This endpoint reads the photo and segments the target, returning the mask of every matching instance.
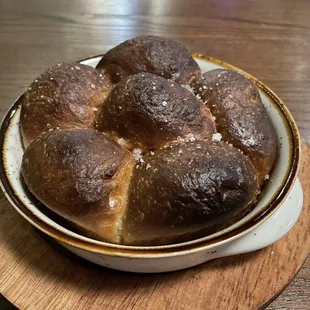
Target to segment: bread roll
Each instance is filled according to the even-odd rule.
[[[37,140],[33,141],[25,151],[22,163],[22,173],[24,180],[32,194],[50,209],[75,225],[85,235],[98,239],[115,243],[121,243],[121,231],[122,220],[127,204],[127,195],[128,187],[135,161],[131,153],[127,151],[98,131],[91,129],[64,129],[49,132],[40,136]]]
[[[128,207],[123,224],[123,240],[124,244],[147,245],[156,245],[181,242],[203,236],[230,225],[232,220],[236,221],[242,217],[256,199],[259,188],[255,170],[249,159],[238,150],[225,143],[209,141],[196,141],[187,143],[181,142],[172,144],[156,151],[145,155],[134,171],[130,187]]]
[[[244,152],[251,160],[258,174],[259,183],[262,184],[272,168],[276,153],[277,142],[274,128],[261,101],[260,95],[256,87],[251,81],[235,71],[220,69],[216,69],[211,71],[205,72],[192,82],[192,86],[195,93],[201,96],[205,104],[211,111],[216,120],[216,127],[218,132],[222,134],[223,140],[227,141]]]
[[[119,82],[123,77],[141,72],[149,72],[181,84],[187,84],[196,76],[200,73],[199,67],[186,48],[177,42],[170,39],[153,36],[143,36],[128,40],[109,50],[103,57],[97,66],[102,73],[107,74],[114,83]]]
[[[148,73],[141,73],[124,78],[114,87],[98,114],[97,125],[97,129],[104,132],[116,140],[122,139],[125,147],[130,149],[137,148],[144,150],[154,150],[164,145],[168,142],[180,138],[188,137],[190,139],[196,138],[203,139],[210,139],[215,129],[213,118],[208,109],[190,92],[178,84],[155,75]]]
[[[26,147],[35,139],[43,133],[53,129],[64,128],[87,128],[92,127],[96,111],[106,97],[111,86],[107,78],[91,67],[77,63],[62,63],[52,68],[48,69],[32,83],[28,90],[23,94],[20,124],[24,145]]]

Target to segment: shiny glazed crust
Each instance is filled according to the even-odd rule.
[[[258,90],[252,82],[240,74],[234,71],[222,69],[216,69],[211,71],[205,72],[195,79],[191,85],[195,93],[200,95],[204,102],[215,118],[217,131],[222,134],[223,140],[232,144],[237,148],[243,151],[251,160],[257,171],[259,183],[262,184],[269,173],[272,167],[276,154],[277,145],[275,131],[272,124],[262,103]]]
[[[202,236],[208,231],[215,231],[228,225],[230,218],[235,217],[239,214],[243,214],[256,199],[259,189],[255,170],[249,159],[238,150],[224,142],[196,141],[190,142],[181,142],[173,143],[154,152],[154,154],[148,153],[143,158],[143,162],[136,165],[129,190],[129,205],[125,216],[123,232],[125,244],[157,245],[175,242],[187,241],[198,235]]]
[[[41,136],[31,144],[25,151],[22,164],[22,174],[30,192],[50,209],[78,226],[87,235],[115,243],[121,243],[121,221],[127,205],[127,192],[130,178],[135,161],[131,153],[127,151],[98,131],[91,129],[64,129],[49,132]]]
[[[181,84],[187,84],[196,76],[200,73],[200,68],[185,47],[173,40],[154,36],[143,36],[128,40],[109,50],[102,58],[97,67],[103,73],[108,75],[115,84],[123,77],[141,72],[149,72]]]
[[[215,131],[215,125],[209,109],[205,108],[202,102],[186,89],[178,84],[155,75],[148,73],[141,73],[124,78],[114,87],[98,114],[96,125],[97,129],[104,132],[114,139],[124,139],[124,146],[130,149],[136,148],[140,148],[144,150],[154,150],[166,144],[167,142],[188,136],[194,136],[201,139],[211,139],[212,135]]]
[[[25,148],[35,139],[43,133],[53,129],[66,128],[91,128],[93,124],[95,113],[106,97],[111,86],[109,80],[93,68],[89,66],[77,63],[62,63],[52,68],[48,69],[30,85],[29,89],[24,93],[21,112],[20,125]]]

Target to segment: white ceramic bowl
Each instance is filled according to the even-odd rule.
[[[34,226],[54,239],[72,252],[85,259],[100,265],[115,269],[136,272],[166,272],[194,266],[215,258],[253,251],[268,246],[283,236],[293,227],[299,216],[302,207],[303,197],[301,186],[297,178],[300,155],[300,138],[295,122],[287,109],[276,95],[266,86],[250,75],[232,66],[215,59],[197,54],[192,54],[203,72],[218,68],[226,68],[238,71],[254,82],[258,88],[264,105],[275,127],[278,143],[278,156],[269,180],[264,188],[254,209],[238,222],[216,233],[206,237],[182,243],[163,246],[150,246],[146,247],[118,245],[99,241],[82,236],[68,229],[48,216],[35,200],[26,192],[20,177],[20,167],[23,154],[21,135],[19,129],[20,107],[20,100],[16,101],[3,120],[0,133],[0,144],[2,148],[2,158],[0,162],[0,173],[1,187],[13,207],[27,220]],[[80,62],[95,67],[102,56],[95,56]]]

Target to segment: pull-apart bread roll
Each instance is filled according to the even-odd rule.
[[[141,72],[148,72],[174,81],[181,84],[188,84],[196,76],[200,73],[200,68],[185,47],[173,40],[154,36],[143,36],[128,40],[109,50],[103,57],[97,66],[102,73],[107,74],[114,83],[119,82],[123,77]]]
[[[24,146],[26,147],[35,139],[43,133],[53,129],[66,128],[88,128],[93,126],[95,113],[106,97],[111,86],[109,80],[93,68],[89,66],[76,63],[62,63],[52,68],[48,69],[39,77],[34,81],[24,95],[23,100],[20,123]]]
[[[124,243],[131,244],[151,245],[185,241],[202,236],[230,225],[232,220],[236,221],[248,211],[250,206],[256,199],[259,189],[255,170],[249,159],[236,149],[223,142],[201,141],[190,142],[180,142],[171,144],[154,152],[154,154],[148,153],[143,157],[143,161],[136,165],[129,190],[129,203],[127,212],[125,216],[123,229]]]
[[[222,135],[223,139],[243,151],[251,160],[257,171],[259,181],[261,185],[270,172],[275,158],[277,142],[274,128],[261,101],[260,95],[256,87],[251,81],[240,74],[230,70],[216,69],[211,71],[205,72],[191,83],[195,93],[200,95],[206,105],[210,110],[215,119],[217,131]]]
[[[215,129],[213,118],[208,108],[189,91],[178,84],[155,75],[148,73],[140,73],[122,79],[113,89],[98,114],[97,122],[97,129],[104,132],[116,140],[122,139],[124,146],[130,149],[137,148],[144,150],[153,150],[164,145],[169,141],[181,138],[188,137],[189,139],[193,136],[203,139],[211,139]]]
[[[109,51],[99,63],[97,69],[75,63],[59,65],[44,72],[30,87],[23,99],[20,123],[22,135],[26,146],[21,168],[23,179],[31,193],[48,208],[70,222],[69,226],[85,236],[104,241],[119,244],[152,246],[182,242],[212,234],[236,222],[252,209],[264,180],[272,167],[276,153],[276,135],[255,85],[238,73],[222,69],[214,70],[201,74],[198,66],[186,49],[174,41],[156,37],[140,37],[125,42]]]
[[[53,211],[73,223],[86,235],[99,239],[117,243],[121,242],[121,221],[127,206],[127,192],[130,178],[135,162],[133,155],[103,134],[93,129],[64,129],[49,132],[41,136],[30,144],[24,153],[22,165],[22,175],[30,191],[44,204]]]

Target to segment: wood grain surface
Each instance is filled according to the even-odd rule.
[[[4,114],[7,109],[36,76],[47,67],[62,61],[77,60],[91,55],[100,54],[123,40],[139,35],[151,34],[164,36],[178,40],[187,46],[190,51],[209,55],[233,64],[245,70],[264,82],[280,96],[292,113],[306,142],[310,142],[310,57],[310,0],[269,0],[265,1],[245,0],[216,0],[212,1],[200,0],[155,0],[151,1],[143,0],[104,1],[96,0],[59,0],[51,1],[29,0],[20,1],[14,0],[0,0],[0,115]],[[267,309],[292,309],[301,310],[310,309],[310,260],[309,258],[289,287]],[[26,230],[32,230],[25,222],[21,227]],[[39,258],[34,258],[37,264],[42,264]],[[110,279],[116,283],[122,278]]]

